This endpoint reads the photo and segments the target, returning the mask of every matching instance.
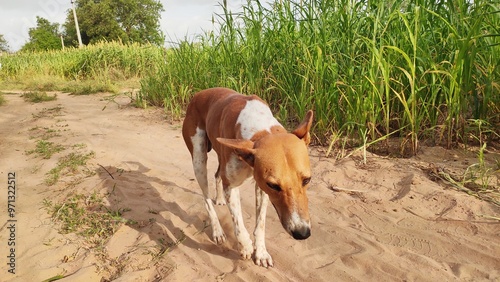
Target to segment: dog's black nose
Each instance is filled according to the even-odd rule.
[[[302,228],[294,230],[291,232],[294,239],[299,240],[307,239],[311,234],[310,229],[309,227],[302,227]]]

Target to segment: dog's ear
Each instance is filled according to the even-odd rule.
[[[313,119],[313,112],[314,111],[310,110],[306,113],[306,115],[304,119],[299,125],[292,133],[294,134],[300,139],[304,140],[304,141],[308,146],[309,144],[311,139],[309,131],[310,131],[312,125]]]
[[[246,162],[251,166],[253,167],[254,165],[254,161],[255,149],[253,149],[255,143],[249,140],[239,139],[235,139],[217,138],[217,141],[221,144],[227,147],[234,149],[239,158]]]

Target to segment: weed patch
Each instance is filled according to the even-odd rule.
[[[75,233],[79,235],[102,263],[101,265],[97,265],[98,270],[110,273],[111,277],[118,277],[125,267],[127,261],[127,257],[111,258],[105,249],[105,245],[121,225],[126,224],[131,224],[128,219],[123,218],[123,213],[131,209],[123,209],[113,210],[106,206],[103,199],[103,195],[94,192],[88,195],[78,193],[69,195],[65,200],[55,203],[47,199],[43,201],[44,207],[51,216],[52,220],[60,223],[60,232],[64,234],[71,233]]]
[[[61,145],[55,144],[51,142],[44,140],[40,140],[37,142],[36,149],[25,152],[29,155],[35,153],[39,156],[45,159],[50,159],[52,155],[58,152],[65,150],[65,147]]]
[[[442,181],[448,184],[452,188],[458,191],[463,192],[469,195],[488,202],[500,207],[500,186],[498,186],[500,179],[498,176],[498,172],[500,172],[500,167],[497,162],[497,167],[481,167],[481,163],[470,165],[462,175],[452,172],[444,168],[435,166],[425,167],[420,168],[427,173],[430,179],[437,181]]]
[[[73,173],[73,174],[78,172],[79,168],[86,167],[87,161],[95,155],[94,152],[92,152],[85,154],[78,153],[72,152],[59,160],[56,166],[48,172],[45,180],[45,184],[51,186],[57,183],[61,176]],[[91,173],[90,170],[85,171],[87,174]]]
[[[88,95],[94,93],[102,92],[106,92],[117,93],[119,90],[117,86],[110,81],[100,82],[102,81],[73,81],[75,82],[70,82],[65,85],[61,90],[65,92],[68,92],[75,95]]]
[[[94,246],[102,246],[114,233],[120,225],[128,222],[122,216],[126,209],[122,209],[114,211],[104,205],[102,196],[95,192],[89,195],[77,194],[70,196],[64,201],[57,203],[53,203],[45,198],[44,205],[53,220],[60,222],[61,226],[60,229],[61,233],[70,233],[74,232],[84,237],[88,243]]]
[[[32,115],[35,120],[38,119],[46,117],[51,117],[60,116],[62,115],[61,112],[63,108],[64,107],[58,106],[51,108],[46,108],[42,109],[39,113],[35,114],[32,114]]]
[[[46,127],[38,127],[38,126],[30,129],[30,139],[39,138],[42,140],[48,140],[55,137],[61,136],[59,132],[61,130],[57,130]]]
[[[52,95],[48,95],[46,92],[34,91],[32,92],[28,92],[21,95],[24,99],[25,101],[33,103],[38,103],[50,101],[53,101],[57,99],[57,94]]]

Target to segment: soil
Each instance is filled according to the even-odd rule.
[[[40,281],[51,278],[62,278],[58,281],[364,281],[491,281],[500,279],[500,207],[490,202],[457,190],[452,181],[443,181],[445,175],[461,175],[478,161],[476,152],[462,149],[448,150],[438,147],[422,147],[416,157],[402,159],[379,156],[367,152],[365,162],[361,151],[339,160],[325,157],[326,148],[310,147],[313,175],[308,195],[313,234],[307,240],[297,241],[290,237],[282,227],[272,205],[267,212],[266,243],[275,265],[268,269],[254,265],[253,261],[240,259],[228,209],[224,206],[215,206],[228,240],[220,246],[211,241],[211,232],[200,189],[195,181],[189,154],[181,137],[181,122],[169,120],[161,109],[135,109],[126,95],[114,96],[103,94],[80,96],[58,93],[57,100],[35,104],[24,101],[18,92],[4,95],[8,103],[0,108],[0,176],[2,185],[0,233],[1,281]],[[116,212],[122,218],[104,241],[83,235],[78,231],[64,232],[61,221],[55,219],[74,195],[86,195],[87,212]],[[74,169],[62,171],[59,179],[53,186],[46,183],[51,171],[69,153],[91,154],[87,163]],[[248,182],[241,188],[243,215],[247,229],[252,233],[255,220],[255,202],[253,184]],[[47,159],[32,152],[42,138],[66,148]],[[6,211],[8,199],[7,180],[13,172],[16,177],[15,212],[11,218]],[[8,273],[11,250],[8,242],[15,241],[15,274]],[[485,155],[487,167],[493,167],[500,157],[496,152],[490,152]],[[485,178],[490,187],[499,187],[498,167],[497,173]],[[212,151],[209,156],[209,174],[215,173],[216,157]],[[90,205],[91,196],[100,200],[100,207]],[[58,204],[59,210],[50,209]],[[9,229],[13,222],[15,231]]]

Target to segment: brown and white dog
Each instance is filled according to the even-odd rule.
[[[215,175],[216,195],[215,203],[221,205],[227,203],[234,222],[234,231],[238,241],[241,255],[244,259],[249,259],[254,254],[255,263],[264,267],[273,266],[273,261],[265,246],[265,225],[266,211],[269,199],[276,210],[284,229],[297,240],[309,238],[311,229],[308,208],[308,201],[306,193],[311,177],[310,165],[307,147],[310,141],[310,132],[313,116],[312,111],[308,111],[303,122],[290,134],[284,128],[273,116],[267,104],[257,96],[246,96],[225,88],[212,88],[196,93],[188,106],[182,130],[184,140],[191,154],[195,176],[203,192],[206,208],[210,219],[214,241],[219,244],[225,241],[225,235],[222,229],[212,201],[209,197],[207,173],[207,153],[213,148],[217,153],[219,166]],[[239,188],[245,180],[253,176],[255,180],[256,204],[255,250],[248,232],[245,228],[241,210]]]

